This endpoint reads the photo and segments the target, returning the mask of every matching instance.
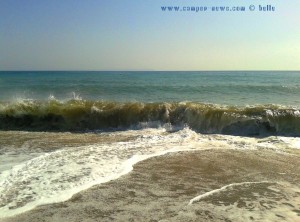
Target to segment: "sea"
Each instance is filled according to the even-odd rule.
[[[234,162],[235,178],[227,183],[218,180],[212,185],[199,178],[199,183],[207,187],[186,197],[185,203],[195,214],[195,221],[207,219],[207,215],[199,213],[209,210],[211,214],[228,221],[300,221],[300,71],[57,71],[0,71],[0,220],[25,213],[41,205],[56,203],[66,201],[76,194],[93,186],[116,180],[125,175],[130,174],[137,163],[167,154],[169,158],[181,152],[204,154],[225,151],[231,154],[244,152],[245,161],[254,161],[262,157],[266,164],[244,166],[241,160]],[[218,165],[223,164],[226,173],[226,161],[231,161],[211,154],[211,163]],[[243,192],[244,197],[240,198],[229,196]],[[275,170],[271,173],[264,173],[267,167]],[[211,176],[207,170],[207,176]]]

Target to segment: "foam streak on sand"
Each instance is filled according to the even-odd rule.
[[[151,157],[163,155],[170,152],[174,152],[184,150],[179,144],[186,143],[192,139],[194,133],[188,129],[166,136],[161,136],[165,131],[164,129],[154,130],[143,130],[146,135],[132,141],[112,143],[108,144],[100,144],[67,148],[44,154],[25,162],[15,165],[12,169],[1,172],[0,177],[0,218],[12,216],[32,209],[38,205],[64,201],[70,198],[73,194],[97,184],[104,183],[116,179],[132,170],[132,166],[136,163]],[[137,131],[128,131],[120,134],[134,135]],[[188,150],[190,146],[183,146]]]
[[[43,151],[37,154],[39,156],[23,161],[23,157],[27,152],[31,152],[31,149],[19,149],[19,142],[17,140],[14,157],[23,162],[17,162],[9,169],[0,172],[0,218],[12,216],[29,210],[39,205],[64,201],[70,198],[74,194],[86,189],[94,185],[104,183],[118,178],[122,175],[129,173],[132,169],[134,164],[151,157],[163,155],[167,153],[183,151],[226,150],[255,150],[260,149],[264,150],[283,151],[283,153],[298,152],[298,149],[291,149],[290,140],[280,140],[280,138],[271,137],[262,139],[245,137],[239,137],[223,135],[205,135],[197,133],[188,128],[182,130],[170,132],[163,128],[155,129],[131,130],[119,132],[105,133],[101,133],[97,136],[105,138],[104,142],[97,142],[88,145],[83,141],[74,146],[64,146],[64,143],[68,145],[71,140],[78,136],[78,134],[64,134],[65,142],[56,145],[63,148],[53,151],[49,150]],[[25,142],[31,147],[38,141],[38,135],[43,138],[41,145],[48,143],[53,139],[53,135],[50,133],[35,134],[34,140]],[[209,195],[225,189],[231,186],[237,186],[242,184],[232,184],[215,191],[211,191]],[[23,134],[18,132],[11,132],[15,138],[19,138]],[[4,156],[9,156],[5,149],[0,148]],[[298,142],[299,138],[293,138],[292,144]],[[117,141],[117,138],[126,138],[122,141]]]
[[[218,189],[213,190],[200,195],[190,200],[188,205],[192,205],[195,202],[197,202],[203,199],[204,198],[215,194],[226,190],[227,189],[233,187],[246,185],[251,184],[255,184],[268,183],[273,184],[273,182],[265,181],[261,181],[263,182],[249,182],[235,183],[229,184],[222,187]]]

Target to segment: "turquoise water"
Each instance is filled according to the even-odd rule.
[[[18,99],[27,99],[46,100],[51,96],[61,100],[67,100],[75,97],[87,100],[99,100],[125,102],[131,102],[135,101],[144,102],[172,102],[187,101],[231,105],[277,104],[296,106],[300,105],[300,72],[229,72],[231,71],[223,72],[62,72],[35,72],[25,71],[23,72],[0,72],[0,101],[10,101]]]

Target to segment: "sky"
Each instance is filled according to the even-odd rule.
[[[43,0],[0,0],[0,70],[139,70],[181,70],[300,70],[300,1],[296,0]],[[178,6],[182,9],[187,6],[209,7],[218,6],[226,6],[230,7],[241,6],[247,7],[245,12],[214,12],[210,10],[203,12],[165,12],[161,10],[162,6]],[[259,11],[259,6],[273,5],[276,11],[269,12]],[[256,6],[254,11],[248,10],[251,5]]]

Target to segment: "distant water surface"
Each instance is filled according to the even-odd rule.
[[[172,102],[187,101],[231,105],[277,104],[293,106],[299,106],[300,102],[300,72],[275,71],[264,72],[252,71],[200,72],[106,72],[79,72],[61,71],[57,72],[21,71],[19,72],[0,72],[0,101],[9,101],[19,99],[26,99],[47,100],[50,96],[60,100],[67,100],[75,97],[87,100],[100,100],[124,102],[130,102],[134,101],[145,102]]]

